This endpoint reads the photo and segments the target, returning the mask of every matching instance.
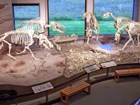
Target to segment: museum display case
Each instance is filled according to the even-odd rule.
[[[139,32],[140,24],[139,22],[140,18],[139,12],[140,8],[140,4],[139,0],[108,0],[104,1],[100,0],[34,0],[3,0],[0,3],[0,58],[1,61],[0,64],[0,101],[5,102],[11,100],[17,100],[10,103],[26,101],[26,100],[30,100],[25,97],[31,97],[36,96],[40,93],[39,97],[46,96],[46,101],[48,101],[48,95],[52,94],[52,93],[57,91],[57,88],[61,88],[67,84],[71,84],[71,82],[86,78],[88,82],[92,81],[89,76],[94,76],[100,74],[104,74],[104,80],[115,77],[109,74],[114,73],[115,69],[128,68],[126,69],[135,68],[139,68],[140,50],[140,30]],[[25,98],[25,100],[21,99]]]

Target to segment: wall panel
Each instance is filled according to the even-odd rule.
[[[7,31],[13,30],[13,19],[12,8],[12,4],[11,0],[0,0],[0,34],[2,34]]]

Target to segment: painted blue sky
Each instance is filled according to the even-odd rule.
[[[132,18],[130,17],[132,17],[133,7],[133,0],[104,0],[106,1],[100,0],[93,0],[95,1],[94,6],[95,6],[94,11],[96,14],[101,15],[106,12],[111,12],[116,16],[124,16]]]
[[[82,15],[85,11],[85,0],[49,0],[49,14],[50,18],[59,17],[66,17],[77,20],[80,18],[82,18]]]
[[[49,2],[49,18],[51,19],[56,17],[59,18],[64,17],[76,20],[82,19],[82,15],[85,11],[85,0],[48,0]],[[95,6],[94,9],[95,15],[101,18],[103,13],[108,12],[112,12],[114,16],[119,17],[117,16],[121,16],[132,17],[133,5],[133,0],[104,0],[106,1],[100,0],[93,0],[95,1],[94,6]],[[14,8],[15,14],[15,18],[34,18],[39,16],[38,9],[39,11],[39,7],[37,6],[15,6]]]
[[[23,19],[26,18],[24,19],[29,18],[27,19],[39,17],[39,11],[38,13],[39,9],[39,6],[16,6],[12,7],[14,8],[14,17],[17,18],[21,18]]]

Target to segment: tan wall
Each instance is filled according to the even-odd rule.
[[[8,31],[13,30],[13,19],[12,8],[12,4],[11,0],[0,0],[0,35],[3,34],[3,33]]]
[[[87,4],[86,3],[87,8],[86,6],[87,11],[93,13],[93,2],[94,4],[93,0],[86,0]]]

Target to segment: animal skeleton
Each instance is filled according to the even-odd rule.
[[[90,39],[92,36],[93,30],[91,29],[86,29],[87,35],[87,43],[89,43]]]
[[[53,31],[57,31],[61,33],[64,33],[64,31],[59,28],[65,28],[65,26],[55,21],[53,21],[49,24],[46,24],[48,23],[44,20],[38,19],[31,19],[33,20],[25,21],[21,22],[20,26],[19,27],[20,31],[21,30],[27,29],[26,30],[30,29],[35,30],[35,34],[37,35],[42,32],[46,32],[45,31],[48,27],[52,27],[53,29]],[[22,27],[23,24],[28,24],[26,26]]]
[[[34,34],[37,35],[40,33],[38,32],[44,32],[45,30],[45,26],[46,22],[43,20],[37,19],[34,19],[30,20],[24,21],[20,23],[20,26],[18,26],[18,30],[31,30],[29,29],[34,30]]]
[[[60,28],[65,28],[65,26],[55,21],[52,21],[49,26],[48,24],[47,27],[50,27],[50,25],[53,29],[53,31],[57,31],[61,33],[65,33],[64,32],[63,30],[60,30]]]
[[[137,37],[138,46],[137,44],[138,47],[140,44],[139,38],[140,36],[140,23],[136,22],[132,21],[134,22],[131,22],[127,24],[126,24],[120,28],[118,30],[116,34],[115,35],[115,40],[120,40],[120,32],[124,27],[129,36],[129,40],[126,42],[121,50],[124,50],[128,44],[132,41],[133,47],[135,43],[132,37],[136,35]]]
[[[34,30],[35,33],[34,34],[38,39],[39,36],[42,37],[40,43],[42,43],[45,47],[45,48],[49,49],[49,47],[47,45],[51,46],[52,49],[53,47],[52,48],[53,44],[49,41],[47,37],[43,35],[43,38],[41,34],[44,34],[46,29],[49,27],[52,27],[53,29],[53,31],[57,31],[61,33],[64,33],[64,31],[60,29],[63,28],[64,30],[65,26],[55,21],[53,21],[49,24],[47,24],[47,22],[43,20],[39,19],[31,19],[33,20],[25,21],[21,22],[20,28],[17,30],[22,30],[26,29],[27,30],[31,29]],[[23,24],[26,24],[26,26],[22,27]],[[58,46],[59,45],[54,45],[57,46]],[[59,47],[55,47],[57,48]]]
[[[34,55],[30,48],[29,48],[34,42],[33,38],[37,38],[39,39],[39,43],[40,47],[41,45],[48,49],[53,48],[54,46],[48,39],[46,35],[43,33],[45,33],[45,29],[49,27],[52,27],[54,31],[57,31],[63,33],[63,31],[59,29],[61,28],[65,28],[65,26],[57,22],[51,22],[48,26],[44,20],[37,19],[33,19],[28,21],[23,21],[18,29],[14,31],[5,32],[0,39],[1,44],[0,46],[0,50],[3,46],[3,42],[4,43],[8,44],[9,48],[9,53],[7,55],[16,60],[16,58],[11,55],[12,42],[14,44],[18,44],[23,45],[25,46],[23,51],[19,53],[16,54],[19,54],[24,53],[26,50],[27,49],[29,50],[33,57],[33,58],[37,60],[37,59]],[[6,39],[9,35],[10,37],[10,41],[9,43]],[[26,24],[26,26],[22,27],[23,24]]]
[[[98,25],[99,23],[93,14],[89,12],[87,12],[83,14],[84,19],[85,18],[89,18],[89,21],[87,23],[87,30],[86,28],[87,34],[87,42],[88,44],[91,37],[93,32],[97,33],[96,34],[96,41],[98,41],[99,27]]]
[[[117,30],[123,26],[123,25],[127,24],[127,23],[132,21],[132,19],[125,17],[118,17],[116,18],[112,13],[108,12],[107,12],[103,14],[103,18],[108,18],[110,16],[114,19],[115,23],[114,26]]]
[[[3,46],[3,43],[6,43],[8,45],[9,49],[9,53],[7,55],[12,58],[16,60],[16,59],[15,57],[11,55],[12,43],[15,44],[24,45],[24,50],[19,53],[16,54],[21,54],[25,52],[27,48],[29,50],[32,55],[32,57],[36,60],[38,60],[34,55],[30,48],[29,48],[34,42],[33,38],[38,38],[40,43],[41,46],[42,44],[45,48],[49,48],[47,46],[48,43],[50,46],[51,47],[53,47],[53,44],[50,43],[47,38],[44,34],[41,34],[41,35],[37,37],[38,36],[34,36],[34,30],[23,30],[25,31],[21,30],[14,30],[16,31],[11,31],[4,33],[0,39],[1,44],[0,46],[0,50]],[[5,39],[9,36],[10,36],[10,40],[9,42]]]

